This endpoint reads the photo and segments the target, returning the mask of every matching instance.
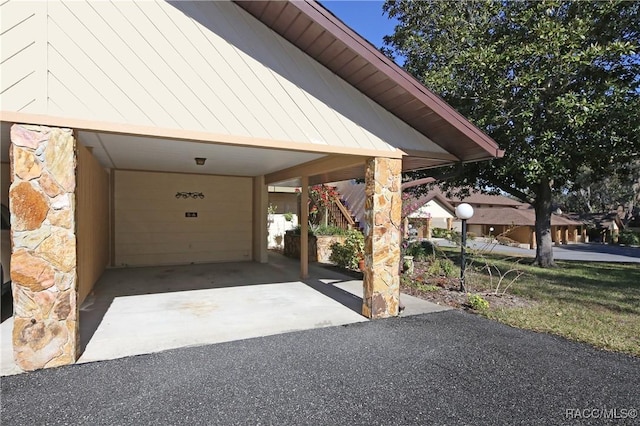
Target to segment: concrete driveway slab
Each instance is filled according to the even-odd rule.
[[[82,353],[78,362],[83,363],[157,352],[175,348],[210,344],[309,329],[367,321],[360,313],[362,306],[362,281],[339,271],[316,264],[310,265],[309,278],[302,281],[298,279],[299,265],[296,260],[272,253],[268,264],[246,262],[139,268],[120,268],[107,270],[80,308],[80,329]],[[1,351],[0,376],[21,373],[13,362],[11,343],[12,320],[0,324]],[[448,309],[426,301],[402,294],[402,300],[407,307],[404,316]]]
[[[291,282],[153,294],[115,297],[78,362],[88,362],[156,352],[181,347],[217,343],[300,330],[366,321],[367,319],[300,282]]]

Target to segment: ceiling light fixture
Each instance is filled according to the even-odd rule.
[[[204,165],[206,160],[206,158],[200,157],[196,157],[195,160],[196,164],[200,166]]]

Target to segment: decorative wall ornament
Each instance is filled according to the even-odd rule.
[[[187,198],[202,199],[206,196],[201,192],[177,192],[175,196],[177,198]]]

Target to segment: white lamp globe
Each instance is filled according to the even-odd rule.
[[[474,212],[472,206],[466,203],[462,203],[455,208],[455,212],[456,216],[457,217],[464,220],[469,219],[473,216]]]

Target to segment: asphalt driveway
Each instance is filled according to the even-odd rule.
[[[316,424],[320,425],[381,424],[601,424],[608,415],[615,424],[638,424],[640,358],[605,352],[560,338],[515,329],[456,310],[437,313],[345,325],[169,351],[114,360],[70,366],[2,378],[2,425],[65,424],[109,425],[118,424]]]

